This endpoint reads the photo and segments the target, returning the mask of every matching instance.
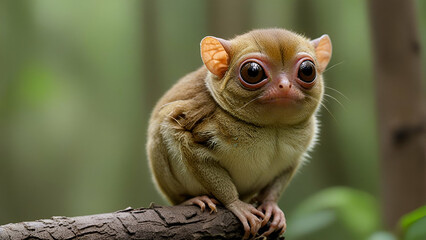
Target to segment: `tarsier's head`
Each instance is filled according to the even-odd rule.
[[[231,40],[226,40],[214,37],[205,37],[201,42],[201,56],[206,67],[210,72],[207,79],[207,85],[213,96],[220,106],[241,120],[258,125],[293,125],[306,121],[314,114],[322,99],[324,88],[322,75],[331,57],[332,48],[330,39],[326,34],[313,41],[292,32],[282,29],[266,29],[264,30],[255,30],[239,36]]]

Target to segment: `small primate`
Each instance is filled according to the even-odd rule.
[[[173,204],[198,205],[203,211],[207,206],[213,213],[218,203],[222,204],[236,215],[243,225],[245,232],[244,238],[257,234],[258,230],[271,219],[270,228],[262,235],[266,236],[275,231],[285,232],[286,224],[284,213],[277,204],[279,197],[304,161],[315,142],[318,131],[316,115],[323,97],[324,85],[322,75],[331,58],[332,46],[328,34],[312,40],[284,29],[261,29],[252,31],[229,40],[208,36],[201,40],[201,55],[204,65],[197,70],[183,77],[159,100],[154,109],[149,123],[147,148],[149,161],[154,181],[163,195]]]

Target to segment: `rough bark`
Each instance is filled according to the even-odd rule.
[[[381,157],[382,183],[382,197],[385,222],[388,228],[393,228],[403,214],[423,205],[426,201],[426,119],[424,113],[425,102],[422,94],[421,77],[422,69],[420,53],[421,49],[416,17],[415,4],[414,0],[370,0],[369,3],[373,38],[377,102],[379,136]]]
[[[241,239],[243,235],[243,229],[241,224],[237,218],[228,210],[222,207],[218,206],[218,212],[211,214],[207,211],[202,213],[198,207],[192,206],[175,206],[171,207],[159,206],[153,206],[149,208],[132,209],[130,208],[112,213],[75,217],[53,217],[50,219],[39,220],[31,222],[24,222],[0,226],[0,239],[26,240],[31,239],[61,240],[78,239],[102,240],[133,239]],[[285,239],[276,233],[271,236],[267,239]],[[267,224],[260,232],[267,229]]]

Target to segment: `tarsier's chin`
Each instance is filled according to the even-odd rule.
[[[263,29],[252,31],[229,40],[208,36],[201,41],[201,56],[204,63],[203,67],[179,80],[158,102],[150,119],[147,150],[154,181],[161,192],[172,204],[199,205],[203,211],[207,207],[214,213],[217,204],[222,204],[236,215],[244,227],[244,239],[257,234],[259,229],[269,221],[273,221],[269,229],[262,233],[265,237],[275,231],[284,232],[286,228],[284,213],[277,205],[280,196],[314,144],[317,132],[316,113],[322,99],[324,88],[322,75],[330,61],[332,50],[330,38],[326,35],[313,40],[283,29]]]

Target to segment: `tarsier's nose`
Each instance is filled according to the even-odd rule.
[[[286,102],[286,103],[290,100],[299,100],[304,97],[303,96],[297,86],[294,86],[295,83],[290,80],[288,76],[289,75],[283,74],[278,76],[277,77],[277,78],[273,80],[273,85],[271,86],[271,90],[266,98],[270,100],[270,99],[274,99],[274,101],[281,102]]]
[[[278,88],[282,91],[280,92],[286,93],[291,89],[292,85],[291,83],[286,76],[281,76],[279,80],[278,81]]]

